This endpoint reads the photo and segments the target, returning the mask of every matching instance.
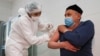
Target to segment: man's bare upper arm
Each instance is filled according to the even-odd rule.
[[[59,39],[59,33],[57,29],[56,31],[52,37],[51,37],[50,41],[57,42]]]

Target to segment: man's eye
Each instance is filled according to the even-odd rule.
[[[70,16],[70,14],[67,14],[67,16]]]

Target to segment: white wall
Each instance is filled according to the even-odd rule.
[[[47,17],[48,22],[51,21],[55,26],[55,27],[60,24],[63,24],[64,22],[63,23],[64,19],[63,21],[64,17],[64,12],[66,7],[72,4],[73,4],[77,3],[83,10],[84,12],[82,18],[83,16],[82,20],[86,20],[89,19],[93,21],[95,25],[95,34],[93,44],[93,50],[94,56],[99,56],[100,54],[99,49],[100,51],[99,46],[100,48],[99,40],[100,42],[99,34],[100,36],[99,28],[100,30],[99,22],[100,24],[100,18],[99,20],[100,16],[99,18],[100,14],[100,5],[99,7],[100,3],[99,4],[100,0],[36,0],[41,3],[43,7],[43,14],[42,14],[46,19]],[[48,49],[46,45],[47,44],[42,44],[44,45],[40,45],[37,47],[41,49],[38,49],[38,53],[40,53],[37,55],[42,56],[50,56],[47,54],[50,54],[52,56],[59,56],[59,52],[57,50],[57,52],[53,50]],[[26,3],[30,1],[31,0],[15,0],[13,4],[12,15],[15,16],[17,15],[17,12],[18,8],[23,7]],[[10,5],[7,5],[8,8]],[[3,6],[0,5],[0,6],[1,7]],[[1,15],[4,16],[4,15],[5,14]],[[5,9],[4,11],[6,11]],[[0,3],[1,4],[1,1]],[[1,9],[0,10],[1,12]],[[53,52],[50,52],[51,51]]]
[[[12,12],[12,2],[7,0],[0,0],[0,21],[7,21],[10,16],[11,16]]]

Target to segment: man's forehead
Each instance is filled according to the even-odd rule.
[[[65,13],[79,13],[77,11],[70,9],[68,10],[66,10]]]

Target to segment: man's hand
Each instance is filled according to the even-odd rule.
[[[60,25],[59,27],[58,25],[58,30],[63,33],[65,33],[67,31],[72,31],[72,30],[66,27],[64,26],[66,25]]]
[[[63,42],[62,41],[62,45],[64,49],[74,52],[78,52],[76,51],[80,50],[67,41]]]
[[[63,33],[67,31],[68,30],[64,25],[60,25],[59,27],[58,25],[58,30]]]

